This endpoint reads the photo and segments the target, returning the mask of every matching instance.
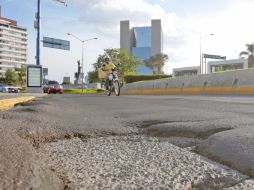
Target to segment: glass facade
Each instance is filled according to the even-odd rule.
[[[135,47],[151,47],[151,27],[135,27],[133,28],[134,32]]]
[[[132,47],[132,55],[133,57],[137,57],[140,61],[144,61],[149,59],[151,56],[151,27],[135,27],[133,28],[134,36],[134,47]],[[147,67],[143,64],[143,65],[138,66],[137,71],[142,74],[151,74],[153,73],[151,69]]]
[[[151,56],[151,47],[133,47],[132,50],[132,55],[133,57],[137,57],[139,60],[143,61],[149,59]]]

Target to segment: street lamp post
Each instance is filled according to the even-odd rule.
[[[83,62],[84,52],[84,42],[86,42],[91,40],[95,40],[99,39],[96,37],[85,40],[83,40],[76,36],[70,33],[68,33],[66,34],[72,36],[78,40],[82,43],[82,58],[81,62],[82,68],[82,92],[83,94],[84,84],[84,66]]]
[[[36,48],[36,65],[40,65],[40,27],[41,29],[40,24],[40,0],[37,0],[37,8],[36,19],[36,23],[35,27],[37,30]],[[62,0],[54,0],[65,5],[66,6],[68,5]]]
[[[215,34],[212,33],[201,37],[200,38],[200,74],[204,73],[203,72],[203,58],[202,49],[202,45],[201,42],[202,44],[202,39],[203,39],[209,36],[213,36]]]

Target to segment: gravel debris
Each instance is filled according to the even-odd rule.
[[[124,136],[120,137],[112,137],[90,138],[84,141],[78,138],[43,144],[39,150],[48,156],[48,165],[61,176],[64,176],[69,179],[70,189],[205,189],[220,189],[229,187],[233,190],[245,187],[250,187],[254,188],[254,181],[250,180],[242,184],[236,185],[249,177],[242,174],[237,171],[211,161],[199,155],[190,152],[186,149],[180,148],[167,142],[162,142],[153,137],[133,136]]]

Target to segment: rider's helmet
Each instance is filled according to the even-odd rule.
[[[109,62],[110,60],[110,59],[107,55],[104,59],[105,62]]]

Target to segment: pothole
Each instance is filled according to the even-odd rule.
[[[174,136],[170,136],[172,137],[157,137],[160,142],[168,142],[179,147],[183,148],[194,147],[198,145],[200,142],[201,144],[203,140],[194,138],[184,137]]]
[[[237,170],[244,174],[253,178],[254,178],[254,170],[252,169],[242,169],[240,166],[229,161],[224,160],[222,159],[218,156],[216,156],[212,154],[203,148],[200,147],[200,146],[196,146],[192,149],[192,153],[193,152],[197,154],[201,155],[211,160],[221,164],[229,167],[230,168]]]
[[[21,108],[17,110],[19,111],[24,112],[37,112],[39,111],[35,109],[31,106],[27,106],[23,107],[19,107]]]
[[[195,131],[187,130],[179,129],[181,130],[171,129],[157,129],[155,127],[151,128],[147,128],[144,133],[150,136],[159,137],[173,137],[171,136],[178,137],[184,137],[202,139],[206,139],[210,136],[217,133],[233,129],[231,128],[221,128],[213,129],[205,131]]]
[[[236,184],[248,178],[238,172],[209,160],[203,157],[179,148],[166,142],[159,142],[155,137],[142,137],[139,135],[135,137],[113,137],[91,138],[86,142],[82,142],[79,138],[75,138],[70,141],[66,140],[50,144],[46,144],[42,147],[41,151],[50,156],[51,160],[50,164],[58,174],[70,176],[70,187],[65,181],[66,188],[87,189],[105,188],[114,189],[130,188],[141,189],[155,188],[168,189],[222,189]]]
[[[14,106],[16,107],[17,106],[24,106],[22,107],[29,106],[44,105],[48,105],[50,104],[44,101],[36,100],[31,100],[33,101],[24,102],[15,104]]]
[[[253,169],[245,170],[235,164],[224,160],[217,156],[215,156],[205,150],[200,148],[199,146],[204,140],[217,133],[226,131],[231,130],[234,128],[227,127],[223,127],[212,129],[199,131],[197,130],[188,130],[186,126],[184,130],[181,126],[178,130],[176,127],[168,128],[166,127],[167,123],[171,125],[175,123],[179,125],[179,121],[174,122],[172,121],[168,122],[164,121],[146,121],[142,123],[145,125],[138,125],[139,128],[141,128],[140,134],[143,134],[149,137],[157,137],[159,141],[164,142],[165,141],[182,148],[187,148],[186,150],[190,151],[203,156],[211,160],[239,171],[248,176],[254,177],[254,173]],[[209,186],[213,189],[213,184],[219,183],[218,184],[223,183],[223,179],[215,179],[211,181]],[[203,189],[204,185],[207,185],[208,183],[202,184],[196,184],[193,188]],[[161,125],[163,123],[163,127],[156,127]],[[182,122],[180,123],[186,123],[188,121]],[[197,122],[195,121],[189,121],[190,122]]]

